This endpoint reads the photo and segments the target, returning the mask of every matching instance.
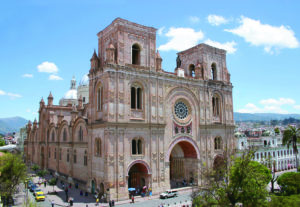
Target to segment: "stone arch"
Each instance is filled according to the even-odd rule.
[[[70,140],[69,139],[69,133],[70,135],[69,131],[68,122],[65,120],[63,120],[60,125],[59,130],[58,128],[59,140],[61,142],[65,141],[63,140],[63,136],[64,130],[66,127],[67,137],[66,141]]]
[[[73,140],[71,141],[77,141],[79,140],[78,133],[77,133],[79,129],[80,126],[82,126],[83,134],[83,138],[84,139],[80,140],[84,142],[87,141],[88,132],[86,124],[86,121],[82,118],[80,117],[76,119],[74,123],[73,130],[72,128]]]
[[[214,61],[211,65],[211,80],[218,80],[217,71],[217,65]]]
[[[200,159],[200,151],[196,143],[192,138],[184,136],[185,137],[179,137],[172,141],[170,145],[169,146],[168,150],[165,157],[165,159],[167,162],[170,158],[171,153],[176,144],[180,143],[181,142],[187,142],[193,146],[196,152],[196,158],[199,159]]]
[[[194,64],[190,64],[188,68],[190,78],[191,77],[195,77],[195,65]]]
[[[51,124],[49,128],[49,138],[47,138],[51,141],[49,142],[55,142],[57,139],[57,132],[55,127],[54,124]],[[54,141],[53,138],[53,132],[54,134]]]
[[[133,45],[132,43],[131,50],[131,64],[136,65],[141,65],[141,54],[142,48],[140,44],[136,43],[134,43]]]
[[[149,174],[152,174],[150,166],[143,160],[136,160],[134,161],[133,161],[128,165],[127,170],[127,176],[129,176],[129,172],[132,166],[136,164],[141,164],[145,166],[147,170],[148,175]]]
[[[218,170],[218,169],[222,168],[225,163],[224,162],[224,156],[222,154],[218,154],[214,156],[213,163],[213,168],[214,170]]]

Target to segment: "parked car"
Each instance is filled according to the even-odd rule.
[[[34,184],[32,184],[30,188],[30,192],[33,192],[37,187],[38,189],[38,186]]]
[[[27,184],[27,187],[29,190],[34,183],[30,180],[29,180]]]
[[[160,198],[165,199],[165,198],[169,198],[178,196],[178,192],[175,190],[168,190],[160,194]]]
[[[33,192],[34,197],[35,196],[37,192],[41,192],[43,191],[39,188],[35,188]]]
[[[41,191],[37,192],[36,191],[35,197],[36,201],[44,201],[45,200],[45,196],[43,192]]]

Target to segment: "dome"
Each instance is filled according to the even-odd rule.
[[[89,79],[88,74],[85,74],[82,78],[79,83],[79,86],[82,86],[89,85]]]
[[[77,90],[75,89],[71,89],[67,91],[64,96],[63,99],[76,99],[77,101]]]

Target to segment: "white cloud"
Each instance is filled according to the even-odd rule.
[[[2,90],[0,90],[0,95],[6,96],[10,97],[10,99],[20,98],[23,97],[19,94],[16,94],[8,92],[6,92]]]
[[[58,68],[57,67],[54,63],[46,61],[37,66],[39,72],[52,73],[56,73],[58,72]]]
[[[198,23],[200,20],[200,18],[196,16],[190,16],[189,19],[190,22],[193,23]]]
[[[22,77],[25,78],[33,78],[33,74],[23,74]]]
[[[2,90],[0,90],[0,95],[6,95],[6,93]]]
[[[222,43],[215,41],[213,41],[209,39],[208,38],[205,42],[205,43],[214,47],[215,47],[226,50],[227,52],[231,54],[235,53],[235,51],[238,50],[234,47],[237,45],[236,42],[233,41],[229,42]]]
[[[299,110],[300,110],[300,105],[294,105],[293,108]]]
[[[166,44],[160,45],[158,49],[163,51],[167,51],[171,50],[180,51],[187,49],[194,46],[198,43],[199,40],[203,39],[204,35],[202,31],[200,29],[197,33],[194,29],[190,28],[177,28],[171,27],[167,33],[166,32],[165,36],[170,38],[170,39]]]
[[[27,110],[26,108],[26,112],[31,113],[33,115],[37,115],[38,113],[34,111],[32,111],[32,110],[28,108]]]
[[[255,104],[249,103],[245,105],[245,107],[239,110],[238,111],[238,112],[243,113],[277,113],[284,114],[288,113],[288,111],[281,108],[277,105],[267,105],[262,108],[258,107]]]
[[[51,74],[49,77],[49,80],[63,80],[63,78],[59,77],[61,76]]]
[[[243,38],[247,42],[255,46],[263,46],[265,51],[266,52],[272,54],[276,51],[283,48],[299,48],[299,43],[295,36],[294,32],[287,26],[282,25],[278,27],[266,24],[262,24],[259,20],[256,20],[242,16],[240,21],[241,25],[234,29],[225,29],[225,31],[235,34]]]
[[[270,98],[272,99],[268,99],[262,100],[259,102],[264,105],[284,105],[288,104],[286,105],[291,105],[295,104],[295,101],[293,99],[289,98],[279,98],[278,100],[274,99]]]
[[[214,15],[209,15],[207,18],[207,19],[210,24],[214,26],[218,26],[222,24],[225,24],[229,21],[222,16]]]
[[[162,35],[165,28],[166,27],[162,27],[158,29],[157,32],[158,35]]]

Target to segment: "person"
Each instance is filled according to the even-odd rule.
[[[132,203],[134,203],[134,196],[132,194],[131,201],[132,199]]]
[[[115,206],[115,202],[116,201],[112,200],[112,206]]]
[[[97,198],[96,201],[96,206],[98,206],[99,200],[99,198]]]
[[[112,203],[110,199],[109,203],[109,207],[112,207]]]
[[[55,202],[51,201],[51,206],[54,207],[54,203]]]
[[[46,180],[44,180],[44,186],[45,188],[47,183]]]

